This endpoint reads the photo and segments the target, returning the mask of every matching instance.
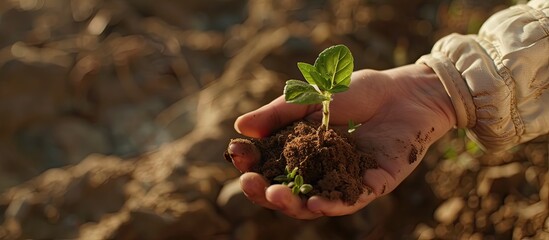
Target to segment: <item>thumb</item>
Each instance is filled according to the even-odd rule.
[[[243,135],[255,138],[261,138],[269,136],[274,131],[286,126],[295,121],[303,118],[320,108],[319,105],[313,105],[291,104],[285,102],[283,95],[268,104],[256,110],[243,115],[236,120],[234,126],[237,131]]]
[[[255,166],[259,163],[261,156],[259,149],[256,147],[252,141],[245,139],[232,139],[225,154],[225,159],[232,162],[235,167],[241,172],[245,172],[252,171]]]

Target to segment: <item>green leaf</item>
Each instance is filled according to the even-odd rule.
[[[325,91],[330,89],[330,81],[321,75],[314,66],[307,63],[299,62],[298,67],[305,79],[309,84],[318,86],[320,90]]]
[[[293,180],[296,176],[297,175],[298,167],[296,167],[287,175],[288,177],[289,178]]]
[[[314,87],[310,85],[303,81],[295,80],[288,80],[284,89],[284,93],[286,102],[290,103],[307,104],[316,104],[328,100],[326,97],[318,93]]]
[[[315,70],[310,72],[311,77],[313,78],[320,90],[325,91],[326,91],[332,88],[331,81],[325,77],[323,76],[315,69]]]
[[[321,52],[316,60],[314,65],[317,70],[321,75],[325,76],[330,79],[331,84],[329,85],[334,86],[341,85],[348,86],[350,82],[350,78],[353,71],[354,64],[354,60],[350,51],[346,46],[342,45],[337,45],[330,47]]]
[[[298,195],[300,191],[300,187],[297,185],[296,185],[292,187],[292,192],[294,195]]]
[[[301,186],[304,184],[304,180],[302,176],[301,175],[297,175],[295,178],[295,181],[296,185]]]
[[[302,74],[307,82],[312,85],[318,85],[314,79],[311,75],[311,72],[315,71],[316,73],[316,68],[312,65],[307,63],[299,62],[298,61],[297,65]]]
[[[288,179],[288,177],[284,175],[278,175],[280,176],[276,176],[273,180],[279,182],[285,182],[290,180],[292,179]]]
[[[329,91],[332,93],[337,93],[346,91],[350,88],[348,86],[342,85],[338,85],[334,87]]]
[[[306,194],[309,193],[313,189],[312,185],[308,184],[304,184],[300,187],[300,191],[302,194]]]

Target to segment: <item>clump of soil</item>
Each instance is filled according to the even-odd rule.
[[[312,185],[314,189],[305,196],[307,197],[318,195],[333,200],[339,199],[348,204],[354,204],[366,189],[362,181],[365,170],[378,167],[373,157],[356,149],[356,145],[352,136],[346,132],[332,129],[327,130],[320,128],[318,123],[299,121],[269,137],[262,139],[251,139],[251,142],[261,151],[261,161],[251,170],[261,174],[274,184],[278,183],[273,180],[276,176],[285,175],[286,164],[290,169],[299,168],[298,173],[304,178],[304,182]],[[225,154],[226,158],[230,161],[230,156]],[[240,139],[231,140],[245,142]]]

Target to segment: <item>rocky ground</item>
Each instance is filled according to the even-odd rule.
[[[445,1],[395,0],[391,1],[225,0],[182,1],[172,0],[143,1],[65,0],[12,0],[0,2],[0,213],[0,239],[419,239],[549,239],[548,205],[549,191],[547,138],[543,137],[505,153],[495,154],[483,153],[459,131],[452,132],[432,147],[418,169],[394,192],[353,215],[307,221],[295,220],[254,205],[245,198],[238,186],[238,172],[221,157],[229,139],[237,136],[232,127],[235,118],[242,113],[258,107],[279,95],[285,80],[299,75],[295,61],[312,62],[319,51],[335,43],[344,43],[352,49],[358,67],[382,69],[409,63],[428,52],[435,40],[451,32],[474,33],[489,14],[512,3],[495,0],[478,2],[463,0]]]

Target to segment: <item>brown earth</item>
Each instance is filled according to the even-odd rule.
[[[302,176],[305,183],[313,185],[313,190],[304,195],[308,197],[318,195],[333,200],[341,200],[348,204],[354,204],[362,193],[366,190],[362,182],[362,177],[367,169],[377,167],[377,163],[369,154],[358,151],[352,135],[345,132],[332,129],[327,130],[320,128],[318,123],[299,121],[275,133],[271,136],[263,139],[253,139],[250,143],[255,145],[260,150],[262,158],[253,170],[259,172],[273,184],[277,184],[274,178],[280,175],[285,175],[285,168],[293,169],[298,168],[298,174]],[[234,139],[230,142],[236,141],[246,143],[239,139]]]

